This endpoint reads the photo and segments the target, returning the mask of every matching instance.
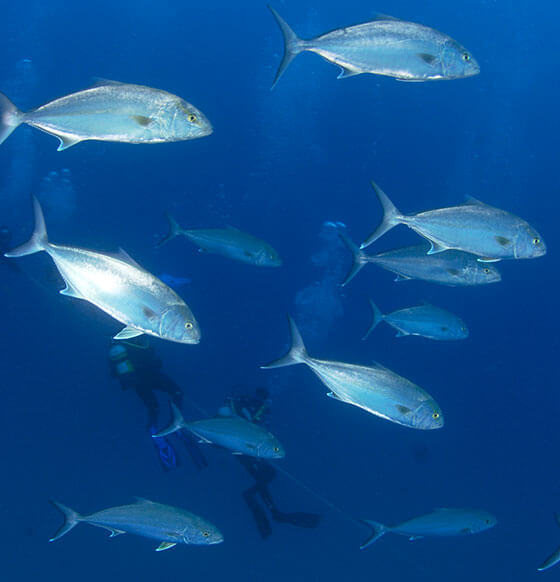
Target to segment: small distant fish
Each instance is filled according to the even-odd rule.
[[[300,39],[280,16],[276,10],[269,6],[280,28],[284,38],[284,55],[273,83],[273,87],[293,59],[301,52],[308,51],[317,53],[327,61],[339,66],[342,70],[337,78],[345,78],[364,73],[369,73],[393,77],[402,81],[421,81],[463,78],[479,74],[480,68],[470,52],[450,37],[436,30],[423,25],[404,21],[390,16],[381,16],[370,22],[334,30],[310,40]]]
[[[465,251],[479,256],[479,262],[494,262],[503,259],[524,259],[540,257],[546,254],[546,246],[538,232],[522,219],[506,211],[492,207],[471,197],[466,204],[422,212],[412,215],[404,215],[400,213],[387,196],[373,181],[371,183],[384,210],[384,216],[382,222],[373,234],[361,245],[362,249],[370,245],[384,234],[399,224],[404,224],[428,240],[431,246],[427,254],[434,254],[451,249]]]
[[[207,136],[213,131],[210,123],[201,111],[181,98],[165,91],[144,86],[104,80],[89,88],[57,99],[26,113],[22,112],[4,95],[0,93],[0,145],[22,122],[57,137],[61,141],[57,151],[64,150],[82,141],[89,140],[146,144],[181,141]]]
[[[560,546],[538,567],[538,571],[542,571],[550,568],[554,566],[560,562]],[[554,517],[558,525],[560,525],[560,515],[555,513]]]
[[[169,225],[169,233],[156,245],[159,247],[177,236],[182,235],[198,246],[199,250],[218,254],[242,262],[263,267],[278,267],[282,265],[282,259],[274,249],[266,242],[252,235],[232,227],[221,229],[183,229],[170,214],[167,214]]]
[[[429,246],[425,245],[412,246],[396,249],[373,255],[367,255],[352,242],[347,236],[339,234],[353,254],[353,264],[346,278],[342,284],[346,285],[361,269],[365,264],[372,263],[392,272],[397,275],[396,281],[411,279],[417,279],[450,286],[470,286],[488,284],[501,281],[501,275],[494,265],[479,262],[476,256],[466,252],[451,250],[435,254],[428,254]]]
[[[144,333],[179,343],[197,344],[200,340],[200,329],[189,307],[172,289],[140,266],[122,250],[117,257],[80,248],[60,245],[49,242],[43,215],[39,202],[34,197],[33,202],[35,221],[35,229],[29,241],[5,254],[6,257],[20,257],[43,251],[51,257],[67,286],[59,292],[64,295],[89,301],[126,326],[114,339],[126,339],[138,336]]]
[[[306,364],[329,390],[328,396],[361,408],[375,415],[395,423],[417,429],[427,430],[441,428],[444,423],[443,416],[438,405],[428,393],[410,381],[380,365],[375,365],[370,367],[334,361],[321,360],[309,357],[300,334],[293,319],[289,317],[292,344],[288,353],[283,357],[260,368],[274,368],[300,364]]]
[[[271,459],[285,457],[284,449],[278,440],[262,426],[235,415],[226,417],[222,416],[191,422],[186,422],[177,406],[171,402],[173,416],[172,421],[168,427],[153,435],[154,438],[165,436],[179,430],[185,429],[189,431],[205,443],[218,445],[231,450],[235,454],[242,454],[254,457]]]
[[[51,501],[54,506],[62,512],[65,518],[64,524],[49,541],[54,542],[82,522],[111,531],[110,538],[122,534],[129,533],[156,540],[162,541],[155,551],[162,551],[173,547],[178,544],[201,545],[211,545],[223,542],[223,536],[215,526],[203,518],[182,509],[138,498],[137,503],[105,509],[86,516],[82,516],[73,510],[57,502]]]
[[[415,518],[392,527],[370,520],[363,520],[363,522],[371,527],[373,531],[372,535],[360,548],[364,549],[376,541],[387,532],[394,533],[406,536],[413,540],[429,536],[457,536],[475,534],[494,527],[497,523],[496,518],[488,512],[478,510],[458,509],[438,508],[429,514]]]
[[[384,315],[370,298],[370,303],[373,314],[373,319],[371,325],[363,338],[365,340],[379,323],[384,321],[397,330],[397,337],[412,335],[422,336],[430,339],[447,341],[464,339],[468,337],[468,329],[465,323],[458,317],[449,311],[427,304],[397,310],[389,314]]]

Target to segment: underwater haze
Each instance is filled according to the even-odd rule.
[[[8,3],[3,7],[0,41],[0,89],[22,112],[90,86],[99,78],[160,88],[193,103],[211,122],[214,133],[200,139],[150,145],[87,140],[59,153],[55,137],[23,124],[0,145],[0,224],[12,234],[7,249],[27,241],[33,230],[32,194],[42,203],[50,241],[109,253],[124,248],[143,268],[167,281],[189,305],[202,331],[198,346],[149,339],[167,374],[183,389],[186,420],[215,414],[229,395],[265,387],[272,398],[269,429],[281,442],[287,456],[269,462],[279,470],[269,490],[280,509],[321,514],[316,529],[272,521],[272,535],[262,540],[242,494],[253,482],[231,451],[201,443],[209,465],[199,472],[178,440],[179,466],[164,473],[154,448],[142,402],[111,375],[108,357],[111,339],[123,326],[92,304],[58,294],[65,285],[47,254],[0,260],[3,315],[1,546],[3,579],[16,581],[187,580],[300,581],[322,580],[448,582],[545,580],[560,572],[536,570],[560,543],[560,530],[552,514],[560,510],[558,340],[559,156],[558,5],[517,0],[348,2],[275,0],[272,6],[304,40],[385,14],[443,31],[473,53],[481,74],[461,79],[409,83],[370,73],[337,80],[340,68],[307,51],[295,58],[271,90],[284,51],[282,34],[264,0],[190,2],[102,0],[93,3],[55,1]],[[545,239],[548,252],[541,259],[493,262],[503,279],[491,285],[452,287],[416,280],[394,282],[395,274],[369,264],[346,286],[340,286],[353,262],[339,235],[341,231],[359,244],[378,226],[383,214],[369,180],[375,180],[404,214],[456,205],[471,196],[523,218]],[[267,370],[259,367],[285,354],[289,340],[287,314],[294,316],[311,357],[372,366],[376,361],[424,388],[440,405],[446,424],[438,430],[413,430],[325,396],[329,390],[304,366]],[[110,540],[108,532],[82,524],[62,539],[49,544],[63,518],[48,501],[59,501],[84,514],[131,502],[136,495],[198,514],[219,528],[225,542],[208,547],[182,546],[156,553],[157,542],[128,534]],[[394,525],[443,507],[485,510],[497,518],[497,526],[475,535],[418,539],[388,534],[363,551],[359,547],[372,533],[362,519]],[[262,268],[198,249],[182,236],[156,247],[168,230],[167,211],[185,228],[238,228],[268,242],[283,259],[280,267]],[[384,314],[426,302],[450,311],[467,323],[469,338],[448,342],[413,336],[396,338],[394,328],[383,324],[361,341],[371,323],[370,297]],[[418,235],[401,225],[365,250],[369,254],[423,242]],[[160,429],[170,421],[166,395],[160,394]]]

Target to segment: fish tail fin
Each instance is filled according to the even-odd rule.
[[[75,511],[68,507],[62,504],[52,500],[49,500],[51,504],[59,510],[64,516],[65,521],[61,527],[57,531],[53,537],[48,540],[52,542],[58,539],[67,533],[77,525],[83,519],[81,515]]]
[[[308,357],[307,351],[304,344],[300,333],[293,319],[288,315],[291,337],[291,345],[290,349],[286,355],[261,367],[263,369],[282,367],[303,363]]]
[[[369,538],[365,542],[361,544],[360,549],[365,549],[376,541],[386,533],[387,527],[381,523],[370,520],[361,520],[365,525],[371,528],[372,532]]]
[[[34,231],[30,239],[25,243],[4,254],[5,257],[19,257],[29,255],[46,249],[49,243],[43,214],[41,207],[36,197],[33,197],[33,204],[35,223]]]
[[[168,232],[165,237],[156,244],[156,248],[158,248],[177,236],[183,234],[183,230],[174,218],[170,213],[165,213],[169,224],[169,228]]]
[[[4,142],[9,136],[23,121],[23,114],[4,94],[0,93],[0,144]]]
[[[156,433],[152,434],[152,438],[156,438],[165,436],[187,427],[187,423],[185,421],[181,412],[174,402],[170,402],[170,405],[172,413],[172,418],[171,423],[167,427]]]
[[[364,252],[346,235],[342,233],[338,233],[341,239],[352,253],[353,257],[353,264],[344,280],[341,285],[344,286],[349,283],[350,279],[351,281],[361,269],[368,261]]]
[[[372,322],[366,333],[362,338],[363,341],[368,337],[378,324],[382,321],[384,316],[372,299],[370,299],[370,305],[372,309]]]
[[[282,60],[279,66],[271,88],[274,88],[279,79],[293,59],[301,52],[304,51],[305,41],[301,39],[295,34],[287,23],[272,6],[268,5],[269,8],[277,22],[283,35],[284,43],[284,52]]]
[[[372,234],[362,243],[360,248],[362,249],[368,246],[377,240],[387,232],[397,225],[402,221],[403,217],[399,210],[394,205],[388,197],[375,182],[371,181],[372,186],[383,208],[384,214],[382,222]]]

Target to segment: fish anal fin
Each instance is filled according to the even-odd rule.
[[[112,528],[108,528],[110,532],[110,536],[108,537],[112,538],[126,533],[125,531]]]
[[[90,88],[106,86],[120,86],[125,85],[127,84],[119,81],[96,77],[94,78],[94,82],[90,87]]]
[[[394,336],[398,338],[407,336],[411,335],[410,333],[399,329],[397,332],[398,333]]]
[[[330,398],[337,400],[342,401],[340,397],[336,394],[333,392],[328,392],[327,395]]]
[[[164,551],[173,547],[178,544],[175,542],[168,542],[164,541],[157,547],[155,551],[157,552]]]
[[[156,503],[148,499],[138,496],[134,496],[135,503],[138,504],[146,505],[150,504],[154,505],[152,504]]]
[[[398,282],[412,279],[412,277],[407,276],[399,274],[398,273],[396,277],[393,281]]]
[[[76,291],[68,281],[65,281],[66,285],[66,287],[65,288],[60,290],[59,293],[63,295],[79,299],[84,299],[84,297],[77,291]]]
[[[340,79],[352,77],[361,74],[361,71],[345,66],[341,65],[339,65],[341,69],[341,71],[340,72],[336,79]]]
[[[60,143],[56,151],[61,151],[65,150],[82,141],[82,138],[76,136],[59,134],[53,134],[59,139]]]
[[[431,246],[427,253],[429,255],[437,254],[446,250],[449,248],[442,244],[435,241],[430,241]]]
[[[372,22],[379,21],[401,21],[401,19],[396,17],[381,13],[379,13],[375,15],[375,17],[371,20]]]
[[[118,333],[112,339],[121,340],[130,339],[142,335],[144,332],[135,328],[131,326],[127,326]]]

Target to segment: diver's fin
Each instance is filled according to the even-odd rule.
[[[133,338],[141,335],[145,332],[131,326],[127,326],[118,333],[112,339],[120,340],[124,340]]]
[[[155,551],[158,552],[166,550],[171,548],[177,545],[177,542],[166,542],[164,541],[157,547]]]
[[[268,364],[261,366],[262,369],[275,368],[293,365],[305,362],[308,356],[304,343],[295,323],[291,316],[288,315],[291,337],[291,345],[290,349],[286,355]]]
[[[172,413],[172,421],[167,427],[160,431],[151,435],[154,438],[162,437],[184,428],[189,428],[183,417],[181,412],[174,402],[170,402],[170,405]]]
[[[23,114],[4,94],[0,93],[0,144],[4,142],[9,136],[23,121]]]
[[[355,277],[355,276],[368,261],[366,256],[350,238],[343,233],[338,232],[341,239],[352,253],[353,257],[353,264],[341,285],[344,286],[351,280]]]
[[[401,214],[388,197],[375,182],[371,181],[371,184],[383,208],[384,214],[381,224],[377,228],[360,246],[362,250],[377,240],[387,232],[400,223],[403,218]]]
[[[33,234],[27,242],[19,246],[4,254],[5,257],[19,257],[29,255],[46,249],[49,243],[44,219],[41,207],[36,197],[33,197],[33,204],[35,225]]]
[[[56,151],[61,151],[65,150],[84,140],[80,137],[69,135],[65,135],[57,133],[52,132],[48,132],[55,136],[59,139],[60,143]]]
[[[55,534],[49,541],[52,542],[58,539],[67,533],[77,525],[83,519],[81,515],[76,512],[68,507],[53,500],[49,500],[51,504],[59,510],[64,516],[65,520],[63,524]]]
[[[275,9],[268,5],[268,7],[272,13],[278,24],[282,33],[284,42],[284,52],[283,57],[276,74],[271,89],[275,87],[279,79],[293,59],[301,52],[304,50],[306,42],[298,37]]]
[[[377,540],[386,533],[387,527],[381,523],[370,520],[361,520],[364,524],[371,528],[372,532],[371,536],[360,546],[362,550],[366,548]]]
[[[183,230],[174,218],[170,213],[165,213],[169,224],[169,228],[168,232],[165,237],[156,244],[156,248],[158,248],[177,236],[183,234],[184,232]]]
[[[383,321],[384,317],[382,313],[372,299],[369,299],[372,310],[372,322],[366,333],[362,338],[362,340],[365,340],[379,323]]]
[[[429,255],[431,255],[439,253],[450,249],[447,247],[435,241],[431,240],[429,240],[431,246],[427,253]]]

